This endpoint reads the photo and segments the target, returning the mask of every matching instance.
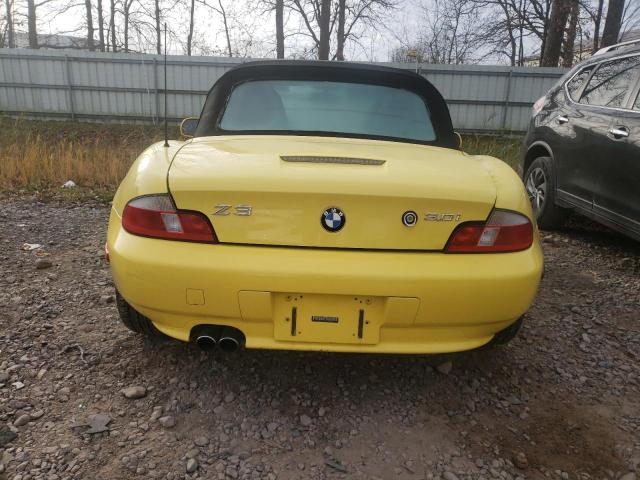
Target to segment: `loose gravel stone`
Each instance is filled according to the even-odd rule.
[[[36,262],[36,269],[41,270],[51,268],[53,265],[51,261],[46,259],[38,259]]]
[[[17,419],[13,422],[14,426],[19,427],[23,426],[29,423],[31,419],[29,414],[23,414],[16,418]]]
[[[128,399],[139,399],[144,397],[147,395],[147,391],[145,387],[141,386],[131,386],[122,390],[122,394]]]
[[[196,459],[192,458],[191,458],[187,460],[186,468],[186,472],[189,473],[195,473],[198,468],[198,463]]]
[[[446,362],[439,364],[437,367],[438,372],[443,373],[441,374],[447,375],[451,372],[453,367],[453,363],[450,361],[446,361]]]
[[[303,426],[308,427],[314,422],[312,420],[308,415],[304,414],[300,416],[300,422]]]
[[[159,419],[159,423],[165,428],[173,428],[176,424],[176,420],[174,416],[170,415],[166,416],[164,416],[160,418]]]

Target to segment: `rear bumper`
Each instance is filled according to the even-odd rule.
[[[204,324],[230,325],[239,329],[245,334],[247,348],[395,353],[440,353],[472,349],[488,343],[496,333],[514,322],[526,312],[534,298],[541,277],[543,261],[538,241],[527,251],[503,254],[451,255],[437,253],[385,252],[199,244],[158,240],[133,236],[124,231],[117,216],[112,214],[109,227],[108,244],[114,281],[124,298],[138,311],[148,317],[161,332],[187,342],[193,327]],[[372,328],[362,340],[336,343],[321,334],[315,339],[285,338],[279,325],[282,298],[291,293],[340,303],[347,297],[372,299]]]

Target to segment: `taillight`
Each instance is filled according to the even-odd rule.
[[[130,233],[142,236],[165,239],[198,242],[217,243],[216,235],[208,219],[201,212],[182,211],[175,208],[171,199],[168,195],[151,195],[136,198],[130,201],[125,207],[122,218],[122,223],[125,230]]]
[[[529,219],[524,215],[510,211],[495,209],[485,223],[476,223],[462,224],[454,231],[445,247],[445,251],[451,253],[514,252],[524,250],[530,247],[533,241],[533,227]]]
[[[532,109],[532,116],[535,116],[541,111],[545,104],[546,98],[546,96],[544,96],[540,98],[533,104]]]

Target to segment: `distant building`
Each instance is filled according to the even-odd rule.
[[[593,39],[584,39],[576,47],[574,54],[574,64],[591,57],[593,54]],[[619,42],[623,42],[640,39],[640,30],[634,29],[622,34]],[[524,66],[534,67],[539,66],[539,55],[533,55],[524,58]]]
[[[57,34],[38,34],[37,39],[39,48],[66,49],[89,50],[86,37],[81,37]],[[27,32],[15,31],[15,42],[16,48],[29,48],[29,37]]]

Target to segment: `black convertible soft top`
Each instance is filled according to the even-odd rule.
[[[458,148],[458,141],[453,129],[448,108],[443,98],[436,88],[423,77],[411,71],[375,65],[343,62],[279,60],[281,61],[264,61],[244,63],[226,72],[213,86],[209,92],[203,108],[195,135],[197,137],[234,134],[282,134],[350,137],[389,140],[411,143],[429,144],[449,148]],[[219,123],[232,90],[237,85],[250,80],[309,80],[373,84],[409,90],[420,96],[428,107],[436,137],[434,141],[427,141],[341,133],[320,132],[246,131],[230,132],[219,129]]]

